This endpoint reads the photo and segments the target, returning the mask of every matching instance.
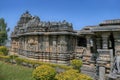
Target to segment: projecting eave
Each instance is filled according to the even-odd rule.
[[[95,34],[90,30],[80,30],[78,33],[78,35],[86,35],[84,34],[88,35],[86,34],[92,34],[90,35]]]
[[[76,36],[77,34],[78,33],[68,32],[28,32],[30,33],[18,34],[18,36],[20,36],[33,35],[71,35]]]
[[[120,25],[115,25],[113,26],[100,26],[93,29],[92,28],[92,32],[99,32],[112,31],[120,31]]]
[[[18,38],[18,36],[16,34],[15,36],[11,36],[11,38]]]
[[[78,34],[82,35],[87,34],[91,34],[91,35],[95,33],[91,32],[81,32]]]
[[[110,20],[106,20],[102,22],[99,24],[100,26],[113,25],[120,25],[120,19],[112,19]]]

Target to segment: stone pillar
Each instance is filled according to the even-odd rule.
[[[52,47],[52,52],[55,53],[57,52],[57,36],[52,36],[53,40],[52,45],[53,49]]]
[[[99,70],[99,80],[105,80],[105,67],[101,67],[100,65]]]
[[[120,34],[119,36],[120,33],[116,33],[118,32],[114,33],[114,37],[115,41],[114,39],[115,43],[115,54],[114,57],[116,54],[120,54]]]
[[[89,54],[90,52],[90,45],[91,47],[90,41],[91,37],[90,36],[86,36],[87,44],[87,50]]]
[[[41,52],[42,52],[42,49],[43,45],[42,47],[43,43],[42,45],[43,41],[43,36],[41,34],[38,38],[38,42],[39,46],[38,50]]]
[[[108,39],[109,35],[107,34],[102,34],[102,48],[104,49],[108,49]]]
[[[96,41],[97,39],[96,43],[97,41],[96,45],[97,43],[97,49],[101,49],[101,40],[102,42],[101,38],[97,38]]]
[[[25,48],[23,49],[27,50],[27,37],[25,37]]]
[[[34,50],[38,51],[38,45],[39,47],[38,40],[38,36],[36,36],[35,41],[36,46],[35,44],[36,49]]]
[[[49,36],[46,36],[45,44],[46,46],[46,52],[49,52]]]
[[[51,55],[50,62],[55,63],[57,63],[57,58],[56,60],[57,56],[57,47],[56,49],[57,45],[57,36],[55,35],[51,37],[52,39],[51,43],[52,41],[51,46],[52,44],[51,48],[52,47]]]

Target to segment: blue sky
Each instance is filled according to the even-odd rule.
[[[27,10],[34,16],[36,15],[39,16],[42,21],[60,21],[65,20],[69,22],[73,23],[73,27],[75,30],[79,30],[85,26],[92,25],[96,25],[103,21],[103,20],[114,19],[120,19],[120,0],[0,0],[0,18],[3,17],[7,23],[11,30],[12,32],[14,27],[17,23],[17,22],[22,14]]]

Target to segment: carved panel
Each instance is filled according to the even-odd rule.
[[[34,37],[32,36],[30,37],[28,37],[28,42],[27,40],[28,45],[27,43],[27,49],[30,51],[37,51],[38,49],[38,39],[35,35]]]
[[[60,41],[61,48],[61,52],[66,52],[67,50],[67,45],[66,47],[67,43],[63,40]]]
[[[105,61],[111,61],[113,58],[113,50],[111,49],[97,49],[99,56],[98,55],[98,60]]]

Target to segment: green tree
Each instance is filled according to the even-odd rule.
[[[54,80],[54,78],[56,74],[56,73],[55,69],[47,65],[42,65],[38,67],[33,71],[33,77],[37,80]]]
[[[6,39],[7,41],[8,34],[7,36],[7,32],[11,29],[7,28],[7,24],[6,24],[4,19],[2,18],[0,18],[0,46],[3,45],[4,45],[5,41]]]
[[[80,73],[80,69],[82,65],[82,60],[74,59],[75,60],[71,60],[70,63],[73,67],[75,69],[79,71]]]

